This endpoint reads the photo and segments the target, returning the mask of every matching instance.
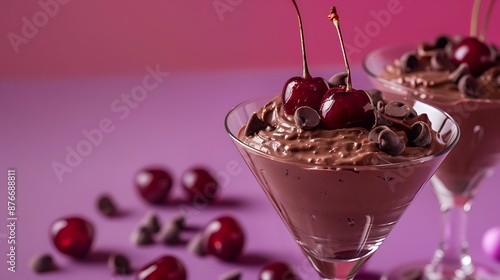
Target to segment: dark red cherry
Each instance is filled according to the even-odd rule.
[[[137,279],[140,280],[187,280],[187,274],[183,264],[176,258],[172,256],[163,256],[140,269],[137,274]]]
[[[80,217],[70,217],[66,218],[60,219],[53,223],[50,230],[53,243],[60,252],[74,258],[80,259],[85,257],[90,250],[94,236],[94,229],[90,222]]]
[[[193,202],[206,204],[212,202],[217,196],[219,192],[219,185],[216,179],[211,175],[209,171],[204,168],[197,167],[188,170],[183,174],[182,179],[182,185],[189,197]]]
[[[299,280],[299,279],[289,267],[287,264],[280,262],[274,262],[268,264],[260,271],[259,276],[259,280]]]
[[[298,19],[300,33],[302,53],[303,71],[303,77],[295,77],[291,78],[286,82],[282,91],[282,101],[284,110],[286,114],[293,115],[296,109],[303,106],[308,106],[318,111],[323,96],[330,87],[325,79],[318,77],[312,77],[309,72],[307,64],[306,52],[301,15],[295,0],[292,0]]]
[[[172,178],[170,174],[166,171],[162,169],[143,169],[138,172],[135,177],[135,184],[138,190],[140,195],[148,202],[154,204],[162,204],[167,202],[168,197],[170,190],[172,186]]]
[[[206,249],[206,252],[215,256],[225,261],[234,261],[240,256],[245,242],[245,235],[243,230],[237,220],[229,216],[224,216],[213,220],[205,227],[203,234],[203,243]]]
[[[470,71],[473,76],[478,76],[488,69],[492,64],[492,57],[490,49],[487,45],[478,39],[473,37],[467,37],[455,45],[453,48],[451,60],[456,66],[460,65],[462,63],[466,63]]]
[[[354,127],[363,127],[369,129],[374,125],[374,116],[373,107],[369,96],[365,91],[359,90],[346,91],[345,89],[339,88],[331,88],[325,95],[322,101],[319,112],[323,126],[328,129],[336,129]]]

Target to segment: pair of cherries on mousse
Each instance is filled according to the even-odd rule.
[[[282,98],[283,108],[286,114],[290,115],[294,115],[298,109],[305,106],[310,108],[318,113],[322,126],[327,129],[335,129],[353,127],[360,127],[371,128],[374,122],[373,107],[369,95],[364,91],[360,90],[356,90],[352,88],[349,66],[339,24],[339,19],[335,7],[332,8],[329,17],[336,27],[341,45],[346,67],[346,74],[345,81],[330,88],[329,83],[324,79],[320,77],[312,77],[309,72],[307,64],[305,45],[301,18],[300,13],[295,0],[292,0],[298,17],[301,40],[303,69],[303,77],[293,77],[286,82],[282,92]]]

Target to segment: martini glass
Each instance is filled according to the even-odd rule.
[[[413,106],[418,113],[427,113],[432,123],[432,128],[437,131],[446,146],[444,150],[436,154],[418,159],[392,164],[355,166],[337,165],[318,165],[297,162],[289,159],[272,156],[247,145],[238,138],[238,133],[247,122],[252,113],[260,109],[271,97],[242,103],[231,110],[225,120],[226,129],[249,168],[256,178],[263,190],[305,255],[322,279],[352,279],[365,261],[376,251],[422,187],[429,179],[458,140],[459,130],[454,120],[440,110],[421,102],[416,101]]]
[[[442,96],[436,97],[429,94],[428,90],[409,88],[383,78],[380,75],[386,66],[391,64],[405,53],[416,48],[414,44],[388,47],[375,50],[365,57],[363,66],[375,87],[385,92],[386,99],[401,98],[421,100],[433,105],[449,113],[460,126],[461,140],[443,162],[431,180],[433,190],[439,202],[442,215],[442,235],[437,249],[432,260],[417,267],[406,266],[389,273],[386,278],[391,280],[402,279],[404,274],[417,268],[422,270],[425,279],[453,280],[464,279],[499,279],[500,275],[488,268],[474,263],[468,252],[468,242],[466,237],[467,223],[467,214],[470,210],[473,199],[477,193],[480,183],[491,174],[493,169],[500,159],[500,131],[495,120],[500,119],[500,100],[466,98],[457,100],[452,97]]]

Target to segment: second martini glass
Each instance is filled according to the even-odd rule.
[[[303,163],[276,157],[250,147],[238,138],[241,128],[246,125],[251,115],[272,98],[244,102],[229,112],[225,120],[226,130],[270,201],[309,261],[322,279],[352,279],[365,261],[376,251],[422,187],[429,179],[458,140],[459,134],[458,126],[448,115],[433,107],[417,101],[413,105],[418,113],[427,113],[434,129],[445,144],[445,149],[437,154],[403,162],[380,165],[351,166],[347,165],[319,165]]]

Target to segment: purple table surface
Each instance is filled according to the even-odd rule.
[[[242,271],[244,280],[256,279],[259,271],[266,262],[286,261],[306,280],[318,279],[239,155],[225,131],[223,123],[226,112],[233,106],[247,99],[277,94],[288,77],[300,74],[300,69],[273,70],[245,70],[221,73],[168,73],[146,81],[147,93],[128,105],[121,98],[139,90],[149,72],[124,76],[5,80],[0,82],[0,118],[2,133],[0,140],[0,275],[1,280],[52,279],[134,279],[133,276],[119,278],[110,274],[104,257],[111,252],[121,252],[129,256],[136,269],[164,254],[177,256],[187,267],[189,279],[218,279],[219,275],[238,269]],[[247,235],[243,258],[234,263],[225,263],[213,257],[198,257],[187,251],[184,246],[169,247],[157,244],[140,248],[130,243],[130,235],[142,217],[153,210],[164,221],[185,210],[188,224],[195,228],[201,228],[211,219],[221,215],[232,215],[242,223]],[[440,217],[437,201],[427,184],[376,254],[367,263],[365,271],[380,273],[408,262],[430,259],[438,243],[440,231]],[[69,215],[81,215],[91,220],[97,229],[91,259],[81,262],[75,262],[58,253],[52,245],[49,236],[49,226],[54,220]],[[500,266],[484,255],[480,240],[487,229],[500,225],[497,183],[500,177],[498,172],[484,182],[470,213],[469,228],[470,252],[476,261],[489,264],[500,270]],[[155,207],[146,204],[137,195],[132,182],[135,173],[141,168],[153,165],[165,166],[175,175],[175,183],[172,195],[176,202],[169,206]],[[214,205],[205,207],[184,202],[179,179],[184,170],[195,165],[204,165],[216,172],[223,188],[221,199]],[[8,249],[7,172],[8,168],[15,168],[17,177],[16,210],[16,273],[9,272],[7,260]],[[52,253],[61,270],[37,276],[28,268],[29,260],[35,255],[44,252]],[[96,211],[96,196],[104,193],[111,194],[126,215],[118,218],[105,218]],[[102,140],[85,148],[86,137],[82,131],[97,130],[103,120],[111,123],[112,132],[104,133]],[[353,80],[356,88],[370,88],[369,82],[360,69],[356,67]],[[78,148],[87,154],[70,166],[66,162],[68,150]],[[53,168],[54,161],[66,165],[68,169],[59,178]],[[326,77],[343,69],[336,67],[315,72]],[[183,238],[188,239],[196,232],[183,232]]]

